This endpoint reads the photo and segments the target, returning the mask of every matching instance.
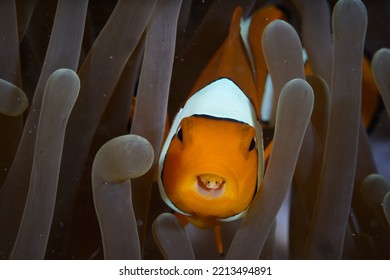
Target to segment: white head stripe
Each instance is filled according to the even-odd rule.
[[[255,111],[252,104],[248,98],[236,84],[227,78],[222,78],[208,85],[189,98],[184,107],[181,109],[176,118],[180,123],[183,118],[195,115],[208,115],[214,117],[232,119],[246,123],[254,127],[257,122],[256,112]]]

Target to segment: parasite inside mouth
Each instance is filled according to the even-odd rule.
[[[209,197],[215,198],[219,197],[223,193],[226,181],[220,176],[215,174],[202,174],[197,176],[196,175],[195,185],[197,190],[201,195]]]

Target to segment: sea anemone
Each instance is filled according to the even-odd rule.
[[[96,212],[99,221],[101,232],[104,254],[105,259],[141,259],[141,254],[136,219],[135,219],[132,200],[132,192],[130,179],[136,178],[143,175],[149,170],[152,165],[154,157],[153,149],[151,145],[145,138],[132,134],[113,138],[100,148],[95,157],[92,169],[92,181],[93,195]]]
[[[0,86],[0,128],[3,132],[0,139],[0,258],[25,259],[177,259],[222,258],[215,249],[212,231],[181,225],[180,221],[162,201],[157,188],[157,159],[170,122],[191,91],[202,71],[226,38],[233,12],[237,6],[242,6],[244,19],[275,4],[284,15],[283,20],[266,20],[267,26],[263,34],[250,38],[252,46],[262,49],[265,67],[258,78],[268,73],[271,78],[273,91],[273,110],[269,121],[263,122],[266,163],[264,178],[245,216],[241,220],[220,225],[227,259],[287,258],[292,259],[388,259],[390,243],[390,193],[389,154],[381,152],[380,140],[388,149],[390,104],[389,80],[390,74],[389,35],[385,19],[390,13],[388,1],[370,1],[348,0],[328,1],[288,0],[280,1],[230,0],[183,1],[179,0],[57,1],[8,1],[1,1]],[[362,121],[362,109],[370,105],[368,121]],[[278,215],[282,207],[288,208],[287,218]],[[388,159],[383,162],[376,157],[378,151]],[[371,105],[363,102],[361,95],[372,100]],[[302,59],[303,48],[308,56],[308,63]],[[277,235],[282,229],[284,237],[281,243]],[[363,63],[372,58],[370,66]]]
[[[11,256],[14,259],[43,259],[45,254],[53,217],[64,141],[67,122],[78,95],[80,87],[80,82],[78,76],[74,71],[67,69],[59,69],[52,73],[47,81],[42,102],[42,107],[39,118],[35,148],[29,188],[25,206],[21,222]]]

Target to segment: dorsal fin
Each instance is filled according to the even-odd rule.
[[[202,72],[192,89],[190,96],[209,84],[221,78],[227,78],[233,81],[247,96],[255,108],[258,119],[260,119],[260,107],[263,94],[266,76],[267,72],[265,63],[262,52],[261,39],[262,32],[268,23],[275,19],[284,17],[282,12],[273,6],[268,6],[256,12],[252,17],[252,21],[249,31],[249,41],[252,53],[253,64],[256,69],[252,69],[250,59],[242,40],[240,29],[241,20],[243,11],[241,7],[237,7],[233,14],[228,35],[224,42]]]
[[[242,14],[242,7],[237,7],[233,14],[228,36],[224,42],[202,72],[192,89],[191,95],[195,93],[207,85],[221,78],[227,78],[233,81],[247,96],[255,107],[257,115],[259,115],[259,105],[256,101],[256,86],[255,86],[253,73],[251,69],[250,62],[241,38],[240,31],[240,25]]]

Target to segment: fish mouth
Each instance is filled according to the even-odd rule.
[[[214,174],[202,174],[195,176],[195,187],[198,193],[208,198],[217,198],[221,196],[224,192],[224,188],[226,184],[226,182],[224,178],[218,175]]]

